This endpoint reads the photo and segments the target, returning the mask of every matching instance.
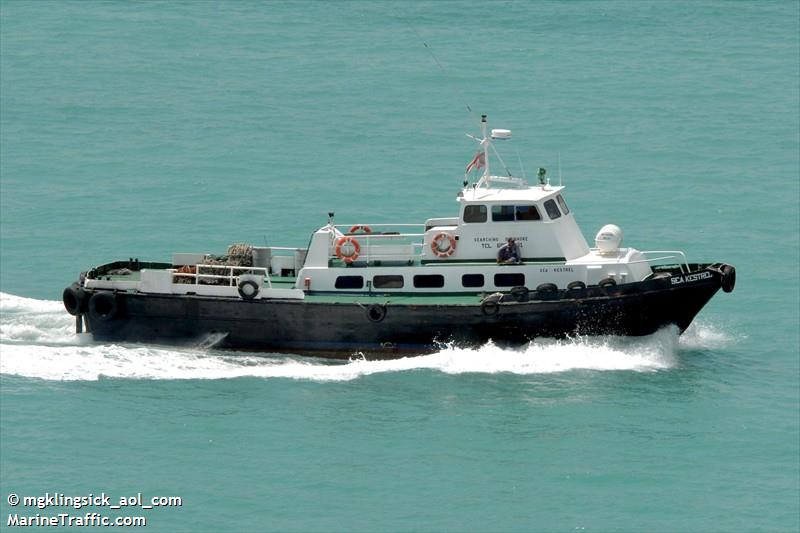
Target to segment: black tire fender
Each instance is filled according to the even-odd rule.
[[[255,281],[251,280],[243,280],[238,285],[238,292],[241,298],[245,300],[252,300],[258,295],[259,291],[259,286]]]
[[[383,321],[386,316],[387,312],[386,305],[372,304],[366,308],[366,314],[368,319],[372,322],[377,323]]]
[[[617,284],[616,280],[612,278],[603,278],[598,284],[601,288],[606,288],[618,285]]]
[[[735,287],[736,281],[736,272],[735,267],[729,265],[725,265],[722,269],[722,276],[721,285],[724,292],[729,293],[733,291]]]
[[[481,312],[486,316],[494,316],[498,314],[500,306],[500,304],[497,300],[493,299],[485,299],[481,304]]]
[[[66,288],[65,288],[62,294],[62,300],[65,308],[70,315],[77,316],[83,314],[87,308],[87,296],[77,283],[76,283]]]
[[[524,286],[513,287],[510,291],[510,295],[513,301],[520,302],[520,303],[529,301],[529,289]]]
[[[550,283],[544,283],[537,286],[536,289],[536,293],[555,293],[558,289],[556,284]]]
[[[112,320],[117,317],[119,310],[117,299],[115,294],[111,292],[97,292],[91,296],[89,300],[88,309],[90,317],[94,320],[105,322]]]
[[[584,282],[580,281],[573,281],[567,285],[567,289],[570,291],[577,290],[582,290],[586,288],[586,284]]]

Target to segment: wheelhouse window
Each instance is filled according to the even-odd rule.
[[[570,212],[568,207],[565,201],[561,195],[560,194],[557,196],[557,200],[562,212],[566,215]]]
[[[515,220],[515,211],[514,206],[510,205],[493,205],[492,208],[492,219],[494,222],[513,221]]]
[[[381,275],[373,277],[373,287],[377,289],[402,288],[404,285],[404,281],[403,276],[399,275]]]
[[[525,275],[521,273],[503,273],[499,274],[494,274],[494,285],[497,287],[504,287],[525,286]]]
[[[541,216],[535,205],[494,205],[492,208],[492,219],[494,222],[517,221],[532,221],[541,220]]]
[[[487,207],[484,205],[466,205],[464,212],[464,223],[482,223],[487,221]]]
[[[561,213],[558,208],[554,200],[550,199],[544,203],[545,209],[550,219],[554,220],[560,217]]]
[[[362,276],[337,276],[335,283],[335,288],[340,289],[361,289],[364,285],[364,281]]]
[[[473,288],[478,287],[483,287],[485,282],[483,274],[463,274],[462,277],[462,287],[469,287]]]
[[[415,275],[413,279],[413,283],[415,288],[440,288],[444,286],[444,276],[437,274],[435,275]]]
[[[515,213],[517,221],[528,221],[541,220],[541,217],[537,209],[534,205],[525,205],[523,206],[515,206]]]

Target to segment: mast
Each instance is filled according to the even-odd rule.
[[[483,148],[484,154],[484,169],[485,167],[483,178],[486,182],[488,184],[490,180],[489,153],[489,139],[487,135],[487,115],[483,114],[481,117],[481,131],[482,137],[481,144]]]

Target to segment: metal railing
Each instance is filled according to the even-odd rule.
[[[683,261],[679,263],[682,273],[686,273],[690,272],[690,268],[684,252],[680,251],[669,250],[667,251],[641,251],[639,252],[647,258],[643,261],[636,261],[629,263],[632,264],[646,262],[652,265],[653,262],[679,258]],[[662,257],[652,258],[648,258],[647,259],[648,254],[671,254]]]
[[[350,237],[359,243],[360,249],[358,257],[358,261],[402,260],[412,260],[422,256],[424,233],[408,233],[400,231],[382,232],[376,230],[395,228],[424,228],[424,224],[360,224],[358,225],[336,225],[335,227],[341,231],[344,237]],[[350,233],[349,229],[355,227],[362,227],[366,226],[374,231],[369,233],[361,231]],[[409,245],[412,253],[403,253],[400,247]],[[334,252],[329,258],[338,259]]]
[[[272,288],[269,272],[267,268],[257,267],[204,264],[195,265],[194,272],[179,272],[173,269],[173,283],[178,277],[194,279],[194,285],[202,285],[201,280],[215,281],[216,280],[227,280],[227,285],[233,287],[238,286],[239,275],[248,274],[263,275],[268,288]],[[209,273],[202,273],[202,269],[210,270],[214,272],[226,272],[225,274]],[[218,283],[208,283],[204,285],[215,285]]]
[[[690,272],[690,268],[684,252],[675,250],[665,250],[647,251],[635,250],[645,256],[646,258],[642,260],[632,261],[627,261],[623,262],[624,257],[618,257],[615,263],[630,265],[646,263],[652,266],[654,262],[667,260],[670,259],[681,259],[678,263],[682,273],[686,273]],[[646,257],[650,254],[669,254],[661,257],[651,258]],[[590,248],[590,251],[595,252],[603,252],[598,248]]]

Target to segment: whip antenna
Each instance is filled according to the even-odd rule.
[[[415,28],[406,22],[411,29],[422,43],[435,62],[453,91],[458,95],[462,102],[462,103],[472,118],[477,122],[479,122],[472,109],[458,85],[448,74],[446,70],[435,54],[432,49]]]

